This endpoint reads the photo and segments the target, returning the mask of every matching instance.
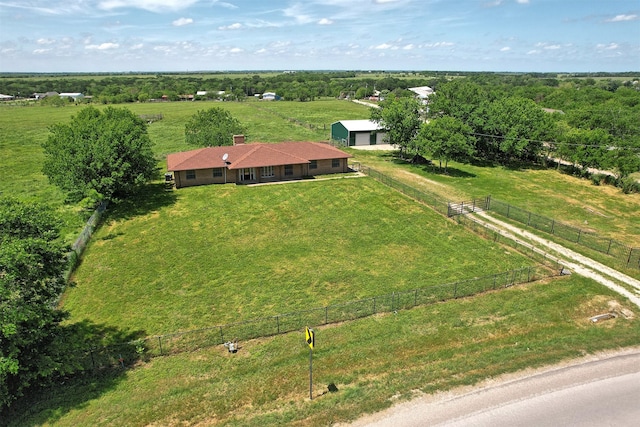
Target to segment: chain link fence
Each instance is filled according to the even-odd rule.
[[[82,359],[81,366],[86,369],[131,364],[136,360],[193,351],[238,340],[244,341],[257,338],[273,336],[303,329],[306,326],[317,326],[353,320],[378,314],[397,311],[475,295],[489,291],[501,289],[558,275],[562,269],[551,269],[543,265],[538,265],[440,285],[420,288],[367,298],[350,302],[233,323],[194,330],[144,338],[130,342],[87,350]]]
[[[541,231],[554,235],[566,240],[610,256],[618,260],[620,263],[628,268],[636,268],[640,269],[640,248],[634,248],[613,239],[600,236],[596,233],[568,225],[550,218],[545,217],[506,203],[496,199],[491,198],[488,205],[488,210]]]

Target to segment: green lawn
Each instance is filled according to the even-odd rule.
[[[452,222],[369,178],[343,178],[254,187],[227,185],[197,187],[168,192],[162,189],[149,195],[150,201],[122,205],[110,210],[102,226],[94,236],[74,277],[77,285],[65,294],[64,307],[71,312],[73,321],[90,320],[94,322],[146,331],[148,335],[164,334],[311,308],[501,272],[534,264],[531,260],[474,235]]]

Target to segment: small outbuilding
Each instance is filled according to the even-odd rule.
[[[331,139],[342,142],[345,146],[353,146],[374,145],[385,144],[384,139],[386,135],[383,128],[376,122],[369,120],[343,120],[331,124]]]

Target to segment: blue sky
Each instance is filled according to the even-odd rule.
[[[421,70],[582,72],[597,71],[640,71],[640,0],[0,0],[0,72],[96,72],[238,70]]]

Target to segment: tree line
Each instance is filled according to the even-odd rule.
[[[440,85],[425,106],[415,99],[391,97],[379,104],[381,108],[372,110],[371,117],[386,129],[389,142],[398,145],[403,153],[412,156],[418,155],[437,161],[446,168],[449,160],[466,161],[477,160],[506,164],[538,162],[542,159],[557,158],[569,163],[578,171],[585,171],[589,168],[613,171],[613,179],[596,175],[593,181],[611,180],[626,191],[638,191],[638,185],[629,175],[640,170],[640,86],[620,84],[610,88],[608,82],[572,81],[557,84],[547,81],[534,85],[514,85],[523,77],[518,76],[505,80],[469,78],[453,80]]]

